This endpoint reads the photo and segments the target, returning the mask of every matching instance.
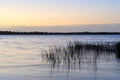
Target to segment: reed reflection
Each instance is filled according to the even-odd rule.
[[[50,49],[43,54],[44,58],[49,62],[52,67],[53,68],[61,66],[59,65],[67,66],[67,67],[69,71],[72,67],[77,68],[77,67],[81,68],[81,66],[85,64],[90,65],[92,65],[95,70],[97,70],[97,63],[101,63],[99,62],[104,61],[112,60],[114,58],[119,59],[120,57],[120,42],[114,43],[110,44],[112,43],[88,43],[74,42],[70,42],[65,46],[55,46],[55,47]]]

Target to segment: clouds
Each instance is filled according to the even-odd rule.
[[[16,26],[12,27],[6,28],[5,27],[1,28],[0,29],[6,31],[6,30],[9,31],[27,31],[25,32],[33,31],[48,32],[87,32],[85,31],[92,32],[120,32],[120,24],[105,24],[101,25],[76,25],[62,26],[56,26],[42,27],[28,27],[22,26],[14,27]]]

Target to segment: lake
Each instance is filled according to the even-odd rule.
[[[72,66],[70,70],[68,70],[68,67],[61,65],[59,67],[51,68],[51,65],[47,63],[45,59],[41,57],[41,54],[45,51],[55,46],[61,46],[65,45],[69,42],[73,42],[77,41],[87,43],[96,43],[94,42],[101,43],[107,42],[110,43],[114,43],[120,41],[120,35],[0,35],[0,80],[108,80],[106,79],[113,80],[119,80],[120,78],[119,73],[120,75],[120,60],[115,58],[107,59],[103,60],[95,65],[97,66],[94,66],[90,64],[82,64],[81,68],[77,67],[79,66],[73,67]]]

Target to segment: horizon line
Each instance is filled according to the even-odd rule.
[[[0,25],[0,27],[60,27],[65,26],[63,27],[67,26],[65,27],[72,26],[91,26],[104,25],[120,25],[120,23],[107,23],[109,24],[104,23],[102,24],[76,24],[64,25],[42,25],[44,26],[40,25],[41,26],[35,25]]]

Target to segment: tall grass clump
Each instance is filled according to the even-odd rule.
[[[116,56],[118,58],[120,58],[120,42],[119,42],[115,44],[116,48],[116,53],[117,51]]]
[[[61,47],[57,46],[56,46],[52,48],[51,48],[43,54],[45,58],[50,63],[54,66],[62,64],[63,65],[73,66],[77,65],[81,66],[79,65],[87,63],[91,64],[95,64],[99,61],[104,59],[108,59],[113,58],[114,54],[112,53],[118,52],[115,54],[117,58],[120,58],[120,42],[116,43],[117,44],[103,43],[90,43],[74,42],[70,42],[66,45]]]

